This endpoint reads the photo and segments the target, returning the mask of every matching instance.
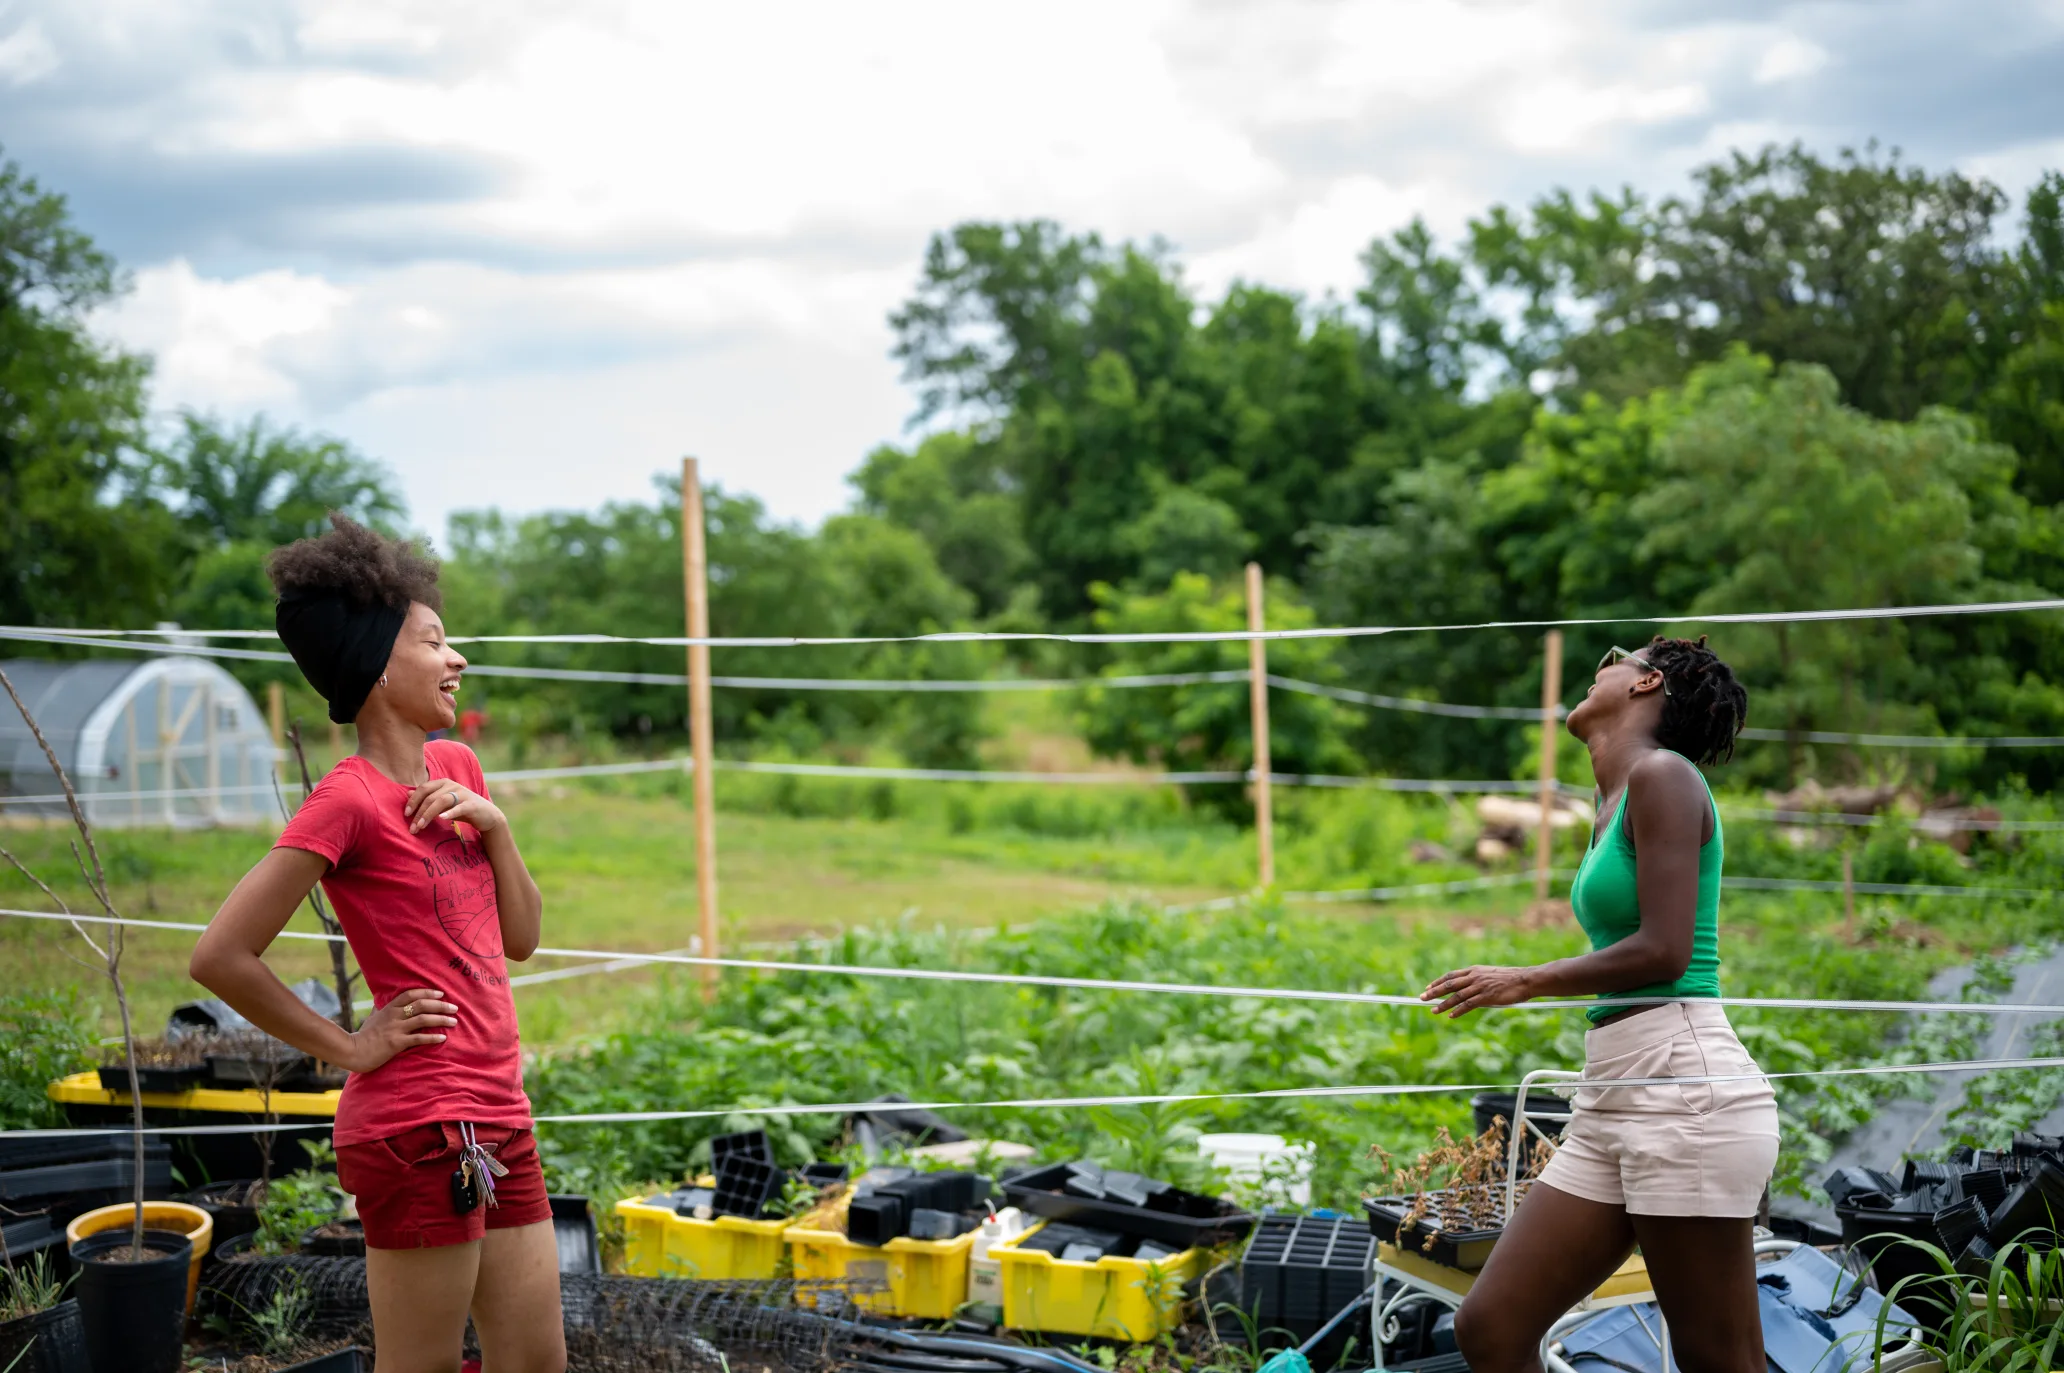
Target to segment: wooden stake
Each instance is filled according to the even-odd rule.
[[[713,729],[709,647],[705,644],[691,644],[687,650],[692,767],[692,789],[695,826],[700,948],[703,957],[718,958],[717,889],[713,769]],[[704,514],[696,458],[682,460],[682,518],[687,634],[690,639],[708,638],[707,569]],[[707,965],[703,970],[705,1000],[715,1000],[720,970]]]
[[[1258,855],[1258,887],[1272,888],[1276,881],[1273,847],[1271,777],[1272,770],[1269,729],[1266,642],[1257,638],[1249,640],[1250,695],[1253,741],[1255,824]],[[1251,631],[1265,630],[1262,569],[1258,563],[1246,564],[1246,589],[1248,626]]]
[[[1562,633],[1551,629],[1546,636],[1541,712],[1540,775],[1538,801],[1540,814],[1537,835],[1534,893],[1536,902],[1547,902],[1551,890],[1552,818],[1556,793],[1556,754],[1560,730],[1559,709],[1561,693]]]

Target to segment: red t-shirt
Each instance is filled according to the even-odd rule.
[[[436,989],[459,1008],[444,1043],[407,1048],[376,1070],[347,1078],[333,1135],[337,1145],[371,1142],[435,1121],[529,1127],[531,1110],[523,1086],[517,1022],[504,959],[493,871],[473,828],[438,818],[413,835],[402,811],[410,791],[356,755],[345,758],[320,781],[278,838],[278,845],[317,853],[333,865],[322,882],[377,1007],[408,989]],[[486,797],[487,789],[477,756],[461,743],[440,739],[425,744],[424,759],[430,778],[450,778]]]

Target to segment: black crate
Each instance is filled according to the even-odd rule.
[[[1061,1164],[1020,1175],[1003,1184],[1008,1202],[1031,1215],[1160,1240],[1182,1249],[1240,1238],[1253,1226],[1255,1218],[1224,1199],[1204,1196],[1164,1185],[1150,1196],[1144,1208],[1070,1194],[1062,1190],[1069,1177],[1101,1176],[1102,1170],[1090,1163],[1086,1174],[1079,1165]]]
[[[134,1141],[119,1137],[75,1138],[67,1141],[72,1147],[68,1155],[44,1152],[39,1166],[0,1168],[0,1202],[16,1213],[46,1209],[54,1215],[62,1211],[67,1219],[85,1210],[125,1199],[134,1192]],[[150,1199],[163,1199],[169,1192],[171,1180],[170,1150],[163,1141],[145,1142],[145,1196]]]
[[[558,1265],[560,1273],[598,1274],[602,1272],[595,1219],[587,1196],[578,1194],[550,1194],[549,1199],[558,1254]]]

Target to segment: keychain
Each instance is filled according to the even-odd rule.
[[[509,1170],[479,1143],[472,1124],[461,1122],[459,1128],[462,1143],[460,1168],[453,1174],[452,1183],[455,1208],[462,1214],[468,1213],[479,1205],[483,1197],[489,1207],[496,1207],[494,1178],[506,1176]]]

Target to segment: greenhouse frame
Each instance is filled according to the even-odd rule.
[[[275,773],[281,756],[258,704],[237,680],[208,659],[175,654],[143,660],[54,661],[23,659],[0,663],[71,779],[91,824],[107,828],[147,826],[197,827],[283,823]],[[18,709],[0,693],[0,818],[63,818],[67,813],[60,786]]]

